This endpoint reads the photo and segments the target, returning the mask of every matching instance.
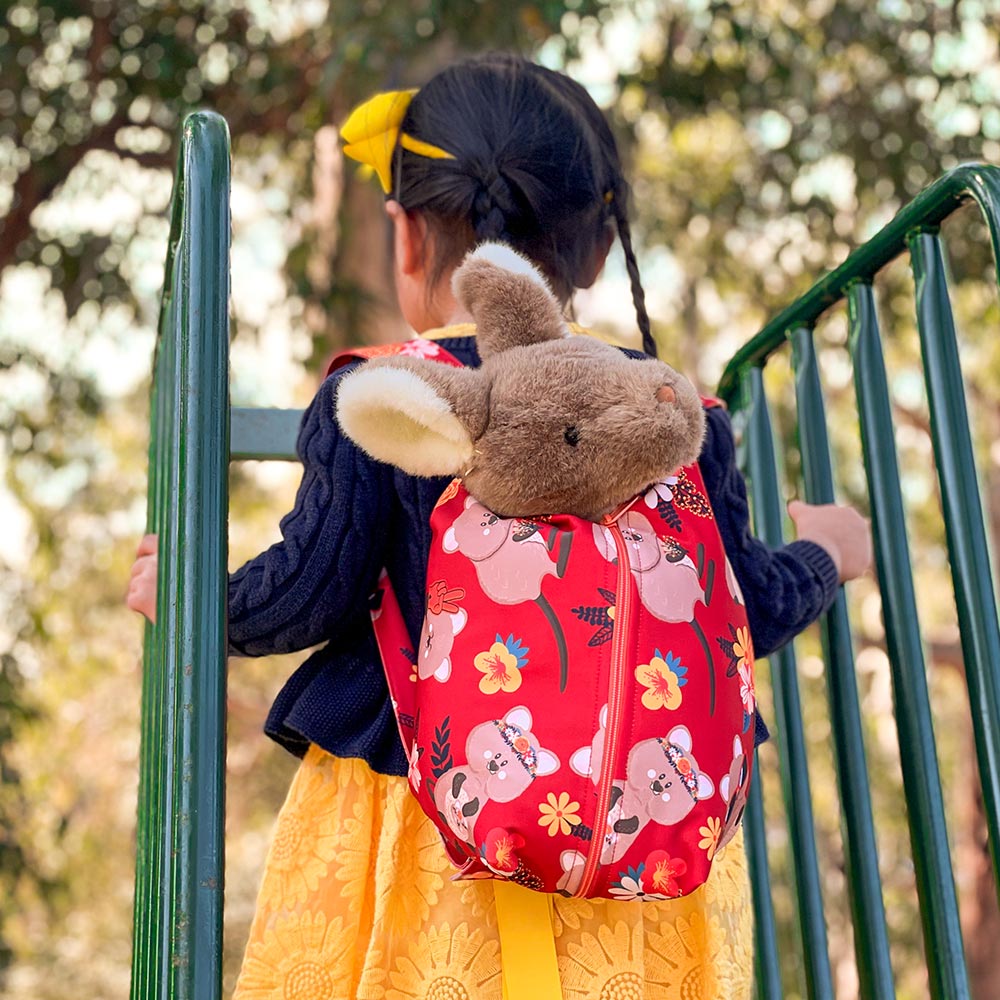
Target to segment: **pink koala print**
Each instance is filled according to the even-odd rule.
[[[604,704],[599,714],[599,727],[590,745],[581,748],[574,752],[570,758],[569,765],[573,772],[583,777],[590,777],[595,785],[599,784],[600,771],[603,759],[608,710],[608,705]]]
[[[446,532],[442,541],[443,549],[449,553],[459,552],[473,562],[481,588],[490,601],[504,606],[533,601],[539,608],[552,630],[558,651],[560,674],[560,690],[565,690],[567,682],[568,656],[565,636],[557,615],[541,591],[546,576],[561,577],[566,567],[573,536],[568,532],[553,532],[548,541],[534,522],[499,517],[469,496],[465,502],[465,508]],[[550,556],[550,545],[555,546],[558,540],[559,550],[556,562]]]
[[[733,599],[740,605],[745,606],[745,602],[743,594],[731,564],[727,556],[725,560],[725,577],[728,590]]]
[[[469,844],[476,844],[474,832],[475,822],[487,801],[511,802],[525,792],[536,777],[554,773],[561,766],[556,755],[540,746],[540,742],[532,731],[532,716],[527,707],[519,706],[508,711],[504,717],[479,724],[470,731],[466,746],[467,764],[452,768],[440,777],[434,789],[435,804],[455,836]]]
[[[567,850],[560,853],[560,863],[563,873],[557,883],[557,891],[569,895],[574,894],[579,888],[582,882],[586,863],[586,855],[579,851]]]
[[[436,580],[429,586],[427,598],[427,610],[422,629],[417,655],[417,676],[421,681],[432,677],[443,683],[450,678],[452,665],[450,658],[455,636],[462,631],[468,620],[467,612],[456,603],[466,595],[461,588],[450,590],[444,580]]]
[[[659,538],[645,515],[635,510],[629,510],[619,522],[628,551],[630,568],[635,578],[640,598],[647,611],[660,620],[672,623],[691,622],[694,618],[694,607],[699,601],[704,604],[705,596],[695,564],[681,546],[671,540]],[[616,560],[617,554],[614,537],[608,528],[595,524],[593,530],[595,543],[604,557],[610,561]]]
[[[447,553],[459,551],[474,562],[480,585],[490,600],[500,604],[510,605],[539,600],[543,578],[558,573],[557,565],[550,557],[548,547],[540,533],[530,533],[521,540],[515,537],[520,521],[499,517],[469,496],[464,510],[445,534],[442,545]]]
[[[734,735],[733,744],[733,759],[729,771],[721,780],[719,784],[720,794],[727,804],[727,809],[716,848],[718,852],[731,841],[737,830],[742,819],[747,803],[749,764],[739,737]]]
[[[614,863],[622,857],[645,826],[652,822],[667,827],[683,820],[698,802],[714,794],[715,788],[711,779],[700,771],[697,761],[691,753],[693,738],[685,726],[676,726],[665,738],[659,737],[638,742],[630,751],[627,762],[625,784],[617,783],[613,791],[601,861],[604,865]]]

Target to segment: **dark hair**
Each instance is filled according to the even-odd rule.
[[[434,237],[433,277],[437,278],[479,241],[502,240],[526,255],[542,269],[559,295],[566,298],[584,282],[585,270],[611,219],[615,221],[626,259],[639,330],[647,353],[656,354],[627,218],[629,188],[622,171],[616,142],[605,118],[584,87],[572,79],[513,55],[491,54],[455,64],[432,78],[415,96],[401,125],[402,133],[446,150],[454,159],[428,158],[397,145],[393,160],[394,196],[405,209],[422,211]]]

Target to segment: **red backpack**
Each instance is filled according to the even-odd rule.
[[[457,479],[445,491],[432,514],[425,620],[415,652],[387,576],[380,579],[373,622],[409,767],[410,789],[439,830],[460,878],[495,877],[550,893],[623,899],[662,899],[689,894],[707,879],[715,854],[731,839],[742,817],[753,764],[755,704],[752,649],[743,599],[725,553],[697,463],[656,484],[598,523],[563,514],[535,520],[500,518],[474,500]],[[330,369],[355,358],[407,353],[460,367],[460,363],[431,340],[416,341],[343,354]]]

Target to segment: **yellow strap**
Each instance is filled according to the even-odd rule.
[[[562,995],[555,949],[553,930],[554,907],[551,895],[530,890],[511,882],[494,880],[495,901],[500,941],[503,1000],[562,1000]]]

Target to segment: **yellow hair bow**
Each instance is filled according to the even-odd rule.
[[[378,177],[384,192],[388,194],[392,190],[391,162],[397,139],[402,147],[421,156],[437,159],[445,158],[454,159],[453,155],[438,147],[400,132],[400,126],[416,90],[383,92],[372,97],[353,110],[340,130],[340,134],[345,143],[344,154],[372,168]]]

